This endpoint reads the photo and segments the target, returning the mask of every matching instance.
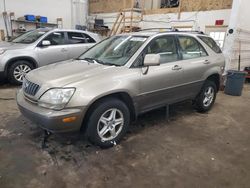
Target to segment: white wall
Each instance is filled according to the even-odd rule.
[[[185,12],[181,13],[181,18],[182,19],[178,20],[178,14],[176,13],[166,14],[162,14],[148,15],[144,16],[144,22],[142,22],[142,27],[144,28],[157,27],[161,27],[182,26],[192,26],[194,30],[198,30],[205,31],[205,27],[208,26],[215,25],[215,21],[218,20],[224,20],[224,25],[228,25],[231,12],[231,10],[230,9],[227,9],[223,10],[204,11],[198,12]]]
[[[63,27],[67,29],[68,28],[75,28],[75,24],[85,25],[87,20],[88,10],[88,0],[5,0],[6,4],[6,10],[9,14],[10,12],[14,12],[16,18],[23,16],[26,14],[30,14],[44,16],[48,17],[48,22],[52,23],[56,23],[56,19],[59,18],[63,18]],[[4,0],[0,0],[0,29],[4,29],[5,31],[4,20],[3,22],[2,12],[4,12]]]
[[[248,0],[235,0],[233,1],[232,12],[231,17],[229,25],[229,29],[233,29],[234,30],[233,34],[229,34],[227,35],[225,45],[224,52],[226,59],[226,70],[231,69],[237,69],[238,67],[239,54],[241,55],[241,69],[244,69],[244,67],[250,66],[250,21],[249,23],[250,13],[249,9],[250,5],[250,1]],[[239,50],[240,46],[239,41],[241,41],[241,52],[239,53]]]
[[[88,0],[71,0],[72,2],[72,27],[73,29],[76,24],[78,25],[82,25],[87,26],[88,16]]]
[[[248,30],[250,30],[250,23],[249,21],[250,13],[249,9],[250,5],[250,1],[248,0],[234,0],[232,10],[233,10],[232,14],[234,15],[231,17],[235,18],[231,20],[230,27],[234,26],[235,25],[236,27]]]
[[[15,12],[15,17],[17,18],[22,16],[26,14],[32,14],[36,15],[47,16],[49,22],[56,23],[56,19],[61,17],[62,19],[63,17],[64,27],[67,28],[71,28],[71,0],[5,0],[6,1],[6,9],[8,13],[11,12]],[[4,0],[0,0],[0,9],[1,13],[5,10],[4,9],[3,2]],[[0,29],[4,29],[3,18],[2,20],[2,13],[0,19]]]

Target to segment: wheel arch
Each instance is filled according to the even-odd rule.
[[[206,80],[213,81],[216,85],[217,89],[217,93],[220,89],[221,77],[218,73],[215,73],[213,74],[209,76],[208,76]]]
[[[104,100],[108,98],[115,98],[121,100],[128,108],[130,112],[130,116],[132,121],[136,120],[137,116],[137,112],[132,98],[127,92],[115,92],[117,93],[113,93],[103,96],[102,96],[98,98],[89,105],[85,114],[85,116],[82,123],[82,130],[86,131],[88,119],[91,113],[97,105],[98,105]]]
[[[32,63],[33,67],[36,68],[38,67],[38,63],[37,62],[34,58],[27,56],[19,56],[21,57],[16,57],[11,59],[7,61],[5,68],[5,73],[7,74],[9,70],[9,69],[12,64],[13,63],[20,60],[28,61],[28,62]]]

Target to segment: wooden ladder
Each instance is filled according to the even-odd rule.
[[[132,8],[125,8],[121,10],[120,11],[117,16],[116,20],[109,35],[110,36],[114,35],[118,33],[127,33],[136,31],[140,29],[137,24],[137,26],[136,27],[136,23],[138,23],[143,20],[143,13],[144,13],[143,9],[138,8],[134,8],[134,0],[131,1]],[[143,8],[144,6],[144,2],[142,6]],[[135,15],[137,13],[140,15]]]
[[[139,22],[143,20],[143,13],[142,9],[136,8],[132,8],[130,9],[124,9],[124,13],[125,15],[129,13],[131,15],[125,16],[125,18],[123,24],[122,32],[132,32],[136,31],[140,29],[138,25]],[[139,13],[139,15],[135,15],[135,13]]]
[[[116,19],[115,23],[114,23],[111,31],[109,35],[110,36],[117,34],[118,31],[123,20],[124,20],[125,16],[122,12],[119,12]]]

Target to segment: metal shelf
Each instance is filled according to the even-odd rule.
[[[43,25],[57,26],[58,24],[53,23],[49,23],[37,22],[32,21],[20,20],[11,20],[12,22],[21,23],[28,24]]]
[[[35,21],[20,20],[16,20],[15,19],[11,20],[11,29],[12,35],[13,37],[14,33],[19,34],[17,33],[21,34],[26,32],[25,31],[21,31],[17,29],[14,29],[13,27],[14,23],[15,25],[18,24],[24,24],[28,25],[32,26],[31,25],[35,27],[35,29],[41,28],[44,27],[51,27],[56,28],[54,27],[58,28],[58,24],[52,23],[46,23]]]

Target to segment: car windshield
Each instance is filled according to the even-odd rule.
[[[127,62],[142,45],[147,39],[147,37],[141,36],[113,36],[103,41],[87,51],[77,59],[84,60],[86,60],[90,62],[96,62],[101,64],[108,65],[122,66],[126,64]]]
[[[33,30],[28,32],[27,32],[19,36],[11,41],[11,42],[16,43],[30,44],[36,41],[46,33],[49,31],[47,30]]]

